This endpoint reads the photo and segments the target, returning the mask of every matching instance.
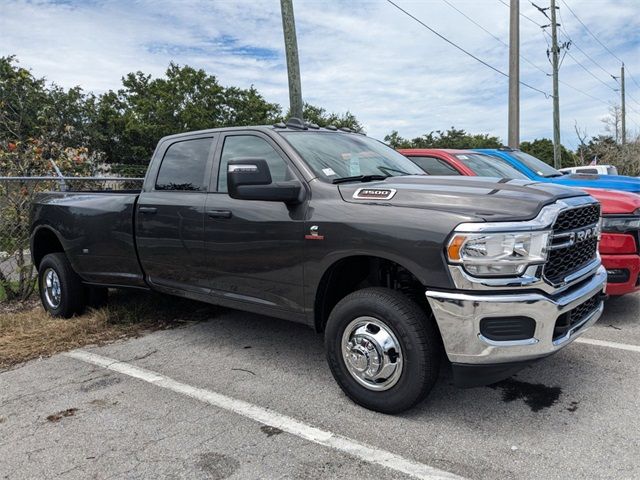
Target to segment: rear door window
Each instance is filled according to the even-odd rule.
[[[199,138],[176,142],[169,146],[165,153],[157,176],[155,190],[178,191],[206,191],[207,166],[213,138]]]

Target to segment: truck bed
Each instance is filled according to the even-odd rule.
[[[134,230],[134,211],[140,190],[96,191],[85,190],[76,192],[52,192],[40,194],[35,199],[32,215],[34,236],[42,226],[51,225],[58,232],[60,241],[75,271],[88,283],[125,286],[145,286],[143,275],[136,252]]]

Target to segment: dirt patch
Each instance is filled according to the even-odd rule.
[[[209,451],[208,453],[201,454],[197,464],[200,469],[203,470],[209,480],[222,480],[227,478],[234,474],[240,468],[240,462],[231,456]]]
[[[161,329],[171,328],[195,321],[201,321],[213,316],[215,308],[204,304],[174,297],[129,291],[112,291],[107,306],[70,319],[60,319],[49,316],[38,303],[29,303],[21,305],[4,306],[0,311],[0,371],[31,359],[49,356],[56,353],[93,344],[99,345],[123,338],[138,336],[145,332]]]
[[[79,410],[76,408],[70,408],[65,410],[64,410],[54,414],[47,416],[46,419],[50,422],[56,423],[65,417],[70,417],[75,415],[75,413]]]

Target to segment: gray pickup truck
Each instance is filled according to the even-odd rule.
[[[393,414],[414,406],[432,390],[443,360],[452,366],[454,383],[463,386],[489,384],[509,376],[525,365],[560,350],[584,331],[601,316],[606,275],[598,255],[600,207],[593,198],[577,190],[529,181],[427,176],[409,160],[375,139],[331,127],[323,128],[293,120],[286,124],[208,130],[174,135],[159,140],[141,191],[41,193],[32,211],[31,253],[38,270],[42,304],[53,316],[72,317],[88,304],[104,300],[108,288],[140,288],[300,322],[324,333],[327,360],[334,377],[349,398],[368,408]]]

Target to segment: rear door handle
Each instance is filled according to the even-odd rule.
[[[153,214],[157,213],[157,208],[155,207],[139,207],[139,212],[145,214]]]
[[[210,218],[228,219],[232,217],[232,212],[228,210],[208,210],[207,213]]]

